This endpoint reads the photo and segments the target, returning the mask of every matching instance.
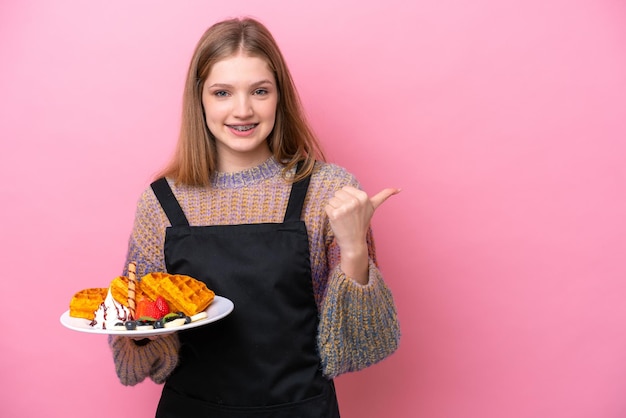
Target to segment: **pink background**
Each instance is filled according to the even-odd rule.
[[[0,341],[0,415],[4,417],[152,417],[161,388],[148,382],[129,389],[118,384],[105,337],[73,332],[62,327],[58,321],[75,290],[104,285],[121,272],[136,199],[169,156],[176,140],[183,80],[192,49],[204,29],[221,18],[245,14],[257,16],[273,31],[289,62],[311,120],[332,160],[354,172],[370,194],[390,185],[404,190],[381,207],[374,220],[382,269],[396,297],[403,333],[401,348],[390,359],[364,371],[337,379],[343,417],[510,418],[617,418],[626,416],[626,197],[626,6],[620,0],[577,0],[297,1],[3,1],[0,5],[0,140],[2,276],[0,286],[3,317]]]

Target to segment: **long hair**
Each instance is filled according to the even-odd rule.
[[[203,110],[202,99],[203,86],[214,64],[240,52],[266,60],[275,77],[278,90],[278,101],[274,127],[267,139],[269,147],[275,159],[284,165],[284,173],[293,168],[298,162],[303,161],[303,166],[299,173],[292,181],[296,181],[309,175],[312,171],[316,159],[325,160],[321,146],[306,119],[298,93],[279,47],[268,29],[258,21],[250,18],[235,18],[214,24],[203,34],[196,47],[190,64],[184,89],[181,127],[177,145],[172,160],[159,175],[170,177],[178,183],[199,186],[210,186],[210,176],[215,172],[217,165],[217,157],[215,139],[207,127]]]

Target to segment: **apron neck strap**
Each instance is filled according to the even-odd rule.
[[[188,221],[179,203],[175,197],[166,179],[165,178],[161,178],[150,185],[170,222],[172,226],[189,226]]]
[[[304,204],[305,199],[310,181],[310,176],[308,176],[291,185],[292,187],[285,215],[284,221],[296,221],[300,220]],[[300,161],[297,166],[296,173],[299,173],[303,165],[303,161]]]

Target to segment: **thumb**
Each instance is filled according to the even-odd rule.
[[[370,202],[371,202],[374,209],[375,210],[376,209],[391,196],[399,193],[401,189],[393,188],[386,188],[370,198]]]

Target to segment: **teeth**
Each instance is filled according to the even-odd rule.
[[[230,126],[234,129],[240,131],[247,131],[255,127],[257,125],[252,124],[250,125],[244,125]]]

